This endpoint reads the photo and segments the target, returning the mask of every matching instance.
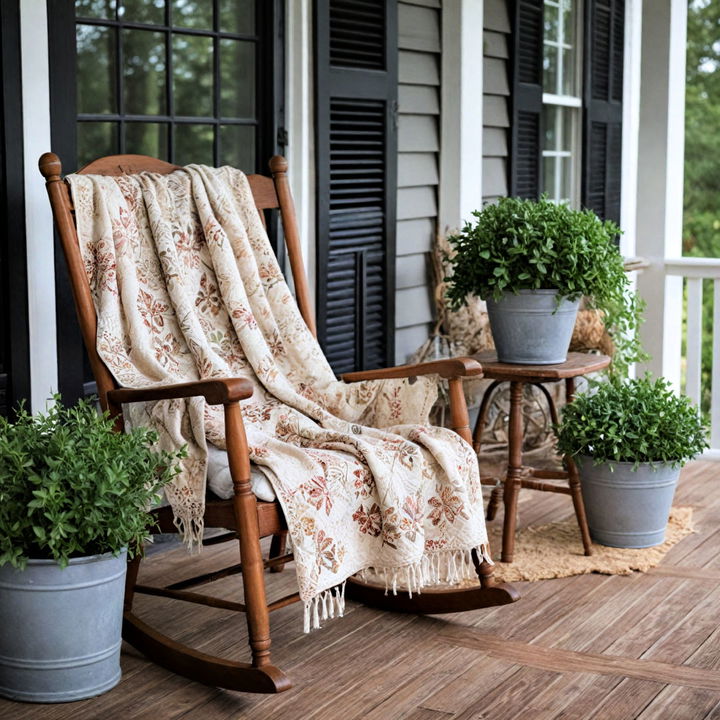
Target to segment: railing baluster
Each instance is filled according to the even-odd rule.
[[[694,403],[700,405],[701,391],[702,335],[702,300],[703,278],[689,277],[687,281],[687,357],[686,380],[686,393]]]
[[[714,293],[713,318],[712,372],[711,409],[711,448],[720,448],[720,279],[715,278],[713,282]]]
[[[702,350],[703,342],[702,311],[703,279],[713,280],[713,308],[710,422],[710,449],[703,454],[703,459],[720,461],[720,257],[706,258],[682,257],[665,259],[664,264],[666,277],[680,277],[687,280],[687,315],[686,394],[699,405],[702,397]],[[680,332],[673,337],[680,341]]]

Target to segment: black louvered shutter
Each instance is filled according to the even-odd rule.
[[[542,191],[541,161],[542,157],[543,107],[542,100],[543,64],[543,0],[515,0],[513,12],[512,59],[512,78],[513,90],[511,98],[512,109],[510,171],[510,195],[526,198],[537,198]]]
[[[587,0],[585,8],[584,117],[582,204],[604,218],[620,222],[622,137],[622,112],[625,0]]]
[[[317,262],[317,320],[319,340],[335,373],[392,365],[394,353],[394,285],[397,154],[397,2],[380,0],[316,0],[316,80]]]

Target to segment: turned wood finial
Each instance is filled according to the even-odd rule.
[[[270,171],[274,175],[278,173],[286,173],[288,169],[288,162],[284,157],[279,155],[275,155],[270,159],[269,164]]]
[[[52,152],[47,152],[42,154],[38,162],[39,169],[46,181],[56,180],[61,178],[62,170],[62,165],[58,155]]]

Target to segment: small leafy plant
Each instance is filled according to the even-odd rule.
[[[555,428],[558,449],[561,454],[591,456],[596,464],[618,462],[669,464],[673,467],[681,466],[708,447],[706,427],[698,410],[687,397],[675,394],[665,378],[653,379],[648,375],[642,378],[627,380],[612,377],[606,382],[595,382],[588,393],[579,394],[575,400],[563,408],[561,422]]]
[[[22,570],[29,558],[54,559],[64,568],[70,558],[111,552],[117,554],[126,546],[130,553],[146,539],[151,521],[147,508],[158,499],[158,491],[178,472],[177,461],[185,452],[171,453],[155,450],[156,433],[143,427],[125,434],[115,432],[109,414],[99,415],[92,401],[82,401],[72,408],[64,408],[56,395],[56,403],[47,413],[33,416],[20,406],[15,423],[0,417],[0,566],[8,563]]]
[[[585,295],[589,307],[602,311],[603,321],[615,344],[613,370],[622,376],[631,363],[646,359],[639,340],[642,306],[636,294],[631,292],[622,257],[615,241],[621,230],[612,222],[600,220],[591,210],[574,210],[565,204],[556,204],[543,195],[538,201],[515,198],[501,198],[497,204],[488,205],[481,211],[474,211],[475,223],[467,222],[460,233],[448,238],[454,252],[448,259],[452,269],[450,276],[445,279],[448,284],[447,297],[453,310],[465,305],[469,295],[500,300],[505,292],[517,293],[521,290],[555,289],[559,296],[574,300]]]

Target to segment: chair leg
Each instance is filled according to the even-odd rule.
[[[504,517],[501,561],[510,563],[513,559],[518,500],[521,487],[523,431],[522,424],[522,407],[524,382],[512,381],[510,395],[510,410],[508,440],[508,470],[503,492],[504,504]]]
[[[224,405],[226,438],[230,468],[234,489],[234,508],[239,541],[248,628],[253,667],[260,667],[270,664],[270,627],[265,588],[264,567],[261,549],[257,513],[257,502],[250,485],[250,471],[247,444],[239,403]]]
[[[125,584],[124,607],[124,611],[131,612],[132,608],[139,569],[142,558],[142,553],[137,550],[134,558],[128,561]]]
[[[269,555],[269,559],[280,557],[285,554],[287,541],[287,531],[273,535]],[[270,573],[278,573],[283,571],[285,566],[283,564],[270,567]]]
[[[494,521],[503,493],[503,485],[498,485],[492,489],[487,508],[486,517],[486,521]]]

